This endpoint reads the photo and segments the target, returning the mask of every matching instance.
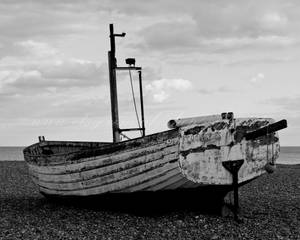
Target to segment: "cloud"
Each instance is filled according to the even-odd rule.
[[[8,44],[17,40],[32,39],[53,39],[57,41],[70,35],[84,35],[88,32],[90,33],[103,32],[103,16],[118,22],[124,19],[130,20],[132,16],[139,18],[139,25],[133,28],[133,33],[140,42],[131,45],[133,49],[145,50],[181,54],[195,51],[212,53],[239,50],[255,47],[264,48],[274,48],[280,46],[289,46],[295,44],[297,41],[290,28],[296,24],[296,9],[299,9],[299,5],[289,1],[275,1],[264,3],[258,0],[249,2],[239,1],[190,1],[186,4],[169,0],[158,0],[148,3],[135,0],[129,1],[111,1],[105,0],[100,2],[95,0],[79,1],[41,1],[35,0],[30,2],[10,1],[3,1],[0,5],[1,18],[0,25],[1,34],[0,39],[1,44]]]
[[[160,103],[166,100],[169,96],[170,95],[165,92],[167,91],[161,90],[158,92],[153,94],[153,98],[155,102],[159,102]]]
[[[193,36],[195,36],[196,26],[190,23],[187,24],[179,22],[161,22],[163,23],[158,23],[145,28],[141,30],[140,34],[143,38],[144,42],[142,42],[140,46],[147,49],[151,49],[155,50],[162,49],[166,50],[170,49],[176,50],[180,45],[180,48],[187,48],[194,49],[197,45],[197,39]]]
[[[31,40],[25,40],[27,41],[23,41],[17,42],[13,45],[18,48],[18,46],[21,53],[22,51],[24,55],[31,55],[31,56],[40,58],[43,57],[50,57],[55,56],[59,53],[58,52],[55,48],[51,47],[48,43],[43,42],[39,42]]]
[[[38,94],[59,91],[76,87],[80,87],[87,88],[93,86],[97,86],[105,83],[107,72],[107,68],[106,64],[102,64],[82,59],[70,58],[65,56],[57,49],[44,42],[39,42],[30,40],[16,42],[10,46],[14,47],[12,56],[7,56],[0,60],[0,95],[3,99],[10,97],[8,96]]]
[[[234,66],[245,65],[247,66],[255,64],[278,64],[291,62],[296,61],[300,61],[296,59],[297,58],[286,56],[277,56],[277,53],[276,56],[263,56],[265,55],[260,56],[244,58],[232,59],[225,63],[224,64],[228,66]]]
[[[47,38],[51,37],[59,38],[97,29],[97,25],[94,18],[92,16],[98,11],[97,8],[101,7],[101,4],[94,5],[93,1],[88,0],[84,2],[78,1],[42,1],[34,0],[32,1],[1,1],[0,6],[0,11],[1,15],[0,20],[0,27],[1,35],[0,40],[8,41],[39,37],[40,38]]]
[[[266,76],[262,73],[258,73],[258,74],[250,79],[250,82],[254,83],[258,83],[262,81],[265,77]]]
[[[296,96],[292,97],[288,97],[272,98],[265,101],[263,103],[275,105],[279,107],[284,111],[288,110],[289,111],[300,113],[300,96]]]
[[[25,94],[49,92],[76,87],[87,87],[100,85],[104,83],[106,72],[106,66],[97,64],[92,62],[75,60],[62,60],[58,62],[43,63],[36,65],[27,66],[23,68],[7,70],[0,70],[0,95],[9,92],[12,94]]]
[[[7,60],[7,58],[11,58],[14,60],[18,60],[12,58],[22,58],[26,57],[30,59],[35,58],[46,58],[44,57],[52,58],[53,56],[57,56],[58,54],[57,50],[49,45],[48,43],[35,41],[31,40],[25,40],[23,41],[19,41],[13,42],[14,41],[7,42],[3,42],[2,44],[2,48],[0,45],[0,59],[2,59],[2,65],[3,63],[3,59]]]
[[[269,12],[265,14],[264,14],[261,19],[262,27],[266,28],[267,29],[274,29],[283,28],[288,24],[288,20],[287,17],[277,12]]]
[[[294,37],[272,34],[257,30],[258,33],[253,35],[246,33],[248,32],[233,33],[229,35],[220,36],[216,31],[216,34],[203,34],[199,29],[198,23],[189,23],[171,22],[163,22],[154,24],[143,29],[140,34],[143,38],[139,43],[131,45],[133,47],[137,47],[143,50],[165,52],[171,52],[179,54],[183,54],[187,52],[192,52],[196,51],[210,53],[224,52],[250,49],[268,49],[278,47],[284,47],[291,46],[299,42]]]
[[[96,83],[103,83],[99,79],[103,78],[104,74],[106,74],[106,68],[107,68],[106,64],[98,64],[94,62],[85,60],[77,59],[70,59],[66,60],[55,61],[53,64],[37,66],[45,78],[50,79],[67,79],[74,80],[81,84],[80,80],[88,79],[90,81],[83,83],[88,86],[92,85]]]
[[[217,87],[213,89],[209,89],[203,88],[195,90],[198,91],[196,92],[202,95],[207,95],[217,93],[229,93],[234,91],[236,91],[232,89],[227,86],[223,86],[225,85],[218,87]]]
[[[242,1],[190,1],[189,4],[182,4],[166,1],[163,3],[156,1],[162,4],[159,9],[153,10],[155,16],[159,15],[160,21],[156,21],[141,28],[137,35],[138,43],[132,44],[132,48],[138,48],[142,51],[146,51],[160,53],[166,56],[172,54],[178,54],[205,53],[229,53],[248,50],[250,49],[259,52],[262,50],[277,50],[278,48],[289,47],[299,43],[298,37],[295,31],[298,25],[295,14],[290,4],[277,1],[262,3],[259,1],[252,1],[248,2]],[[143,13],[146,10],[138,3],[130,8],[136,8],[137,12],[141,8]],[[123,6],[118,6],[120,11],[130,12],[132,11]],[[159,5],[152,4],[155,6],[149,7],[149,11]],[[299,5],[296,4],[295,9],[299,9]]]
[[[162,79],[158,80],[155,80],[145,85],[146,94],[150,94],[152,97],[154,101],[159,103],[163,102],[171,96],[174,91],[186,91],[191,89],[192,85],[190,81],[189,80],[181,79]]]
[[[109,103],[108,68],[106,63],[101,63],[84,59],[72,58],[66,56],[56,48],[48,43],[34,40],[16,41],[16,43],[11,43],[12,52],[7,52],[6,56],[0,60],[0,114],[5,119],[20,119],[25,116],[30,119],[53,119],[70,118],[78,118],[87,115],[92,117],[99,116],[105,116],[109,117]],[[132,101],[129,89],[128,74],[121,73],[118,77],[118,93],[120,110],[127,112],[131,110],[131,105],[127,104]],[[145,83],[149,82],[160,77],[160,71],[149,67],[145,67],[143,73]],[[175,89],[180,87],[180,82],[174,81]],[[135,81],[138,75],[133,74]]]
[[[5,117],[5,119],[19,119],[23,118],[25,113],[26,118],[39,119],[52,119],[71,118],[77,118],[86,115],[93,117],[101,115],[109,116],[109,102],[108,69],[107,64],[88,60],[68,57],[50,44],[33,40],[17,41],[11,44],[12,54],[8,50],[8,54],[0,60],[0,115]],[[129,90],[123,86],[128,86],[128,74],[118,76],[118,92],[120,109],[127,111],[131,110],[128,105],[131,96]],[[147,82],[159,77],[160,72],[150,67],[145,67],[143,75]],[[134,79],[138,78],[133,73]],[[175,82],[176,86],[180,84]]]
[[[17,41],[5,42],[2,44],[2,48],[0,52],[0,57],[1,59],[0,66],[4,64],[9,60],[14,63],[23,61],[26,62],[35,60],[39,60],[44,59],[42,60],[57,58],[62,58],[63,54],[61,53],[55,48],[46,42],[37,41],[30,39],[26,39],[28,40]]]
[[[197,89],[197,92],[202,95],[205,95],[212,94],[214,91],[202,88],[201,89]]]
[[[222,38],[224,39],[219,38],[206,40],[206,39],[201,40],[200,43],[201,46],[206,46],[213,51],[218,52],[226,51],[231,50],[246,49],[250,47],[253,49],[254,48],[261,48],[282,47],[289,46],[295,44],[296,44],[296,40],[292,38],[283,36],[270,35],[268,36],[249,37],[233,38]]]

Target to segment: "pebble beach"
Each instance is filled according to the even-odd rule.
[[[25,162],[15,161],[2,161],[0,165],[0,239],[300,239],[300,165],[278,165],[275,173],[265,175],[239,188],[241,214],[239,214],[242,223],[237,223],[231,216],[225,217],[215,213],[208,213],[200,209],[191,209],[180,201],[183,196],[173,199],[172,205],[181,207],[171,207],[164,211],[152,207],[150,212],[139,212],[125,207],[121,208],[111,208],[102,203],[91,204],[68,202],[68,200],[60,201],[50,201],[40,194],[29,176]],[[149,201],[143,208],[149,208]],[[118,204],[122,207],[122,198]]]

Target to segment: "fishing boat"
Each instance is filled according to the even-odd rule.
[[[41,135],[38,142],[24,149],[24,158],[28,165],[30,173],[40,192],[47,196],[91,196],[112,193],[150,192],[180,189],[199,189],[206,186],[226,187],[231,186],[237,191],[238,187],[266,173],[274,170],[276,160],[279,156],[280,146],[277,131],[287,127],[287,120],[276,121],[270,118],[236,118],[232,112],[226,112],[214,115],[196,117],[171,120],[167,123],[169,130],[148,135],[145,134],[145,128],[142,83],[142,67],[135,67],[135,58],[126,59],[127,67],[118,67],[115,55],[115,37],[124,37],[126,33],[118,34],[114,33],[114,25],[110,24],[110,37],[111,49],[108,54],[113,138],[113,142],[85,142],[63,141],[48,141]],[[141,124],[137,128],[125,129],[120,129],[119,124],[116,73],[118,71],[137,71],[139,78]],[[126,131],[140,131],[142,136],[132,139],[120,140]]]

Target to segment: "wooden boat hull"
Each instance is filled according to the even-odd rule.
[[[32,178],[39,188],[40,192],[48,195],[71,196],[91,196],[105,193],[151,191],[155,191],[201,187],[206,186],[227,186],[232,184],[232,176],[221,164],[226,161],[233,161],[243,159],[244,161],[238,176],[240,185],[266,173],[265,167],[274,163],[279,154],[279,144],[278,135],[275,133],[252,140],[238,139],[238,131],[232,131],[240,128],[249,131],[257,129],[272,123],[273,119],[238,119],[234,122],[226,120],[214,119],[209,120],[182,126],[171,130],[150,135],[144,137],[118,143],[72,142],[42,141],[27,147],[24,151],[24,156],[29,168]]]

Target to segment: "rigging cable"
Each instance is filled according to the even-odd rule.
[[[140,121],[137,110],[135,97],[133,85],[131,70],[129,68],[129,71],[130,81],[132,94],[134,107],[137,121],[139,128],[141,128]],[[140,130],[141,135],[142,135],[142,131]]]

